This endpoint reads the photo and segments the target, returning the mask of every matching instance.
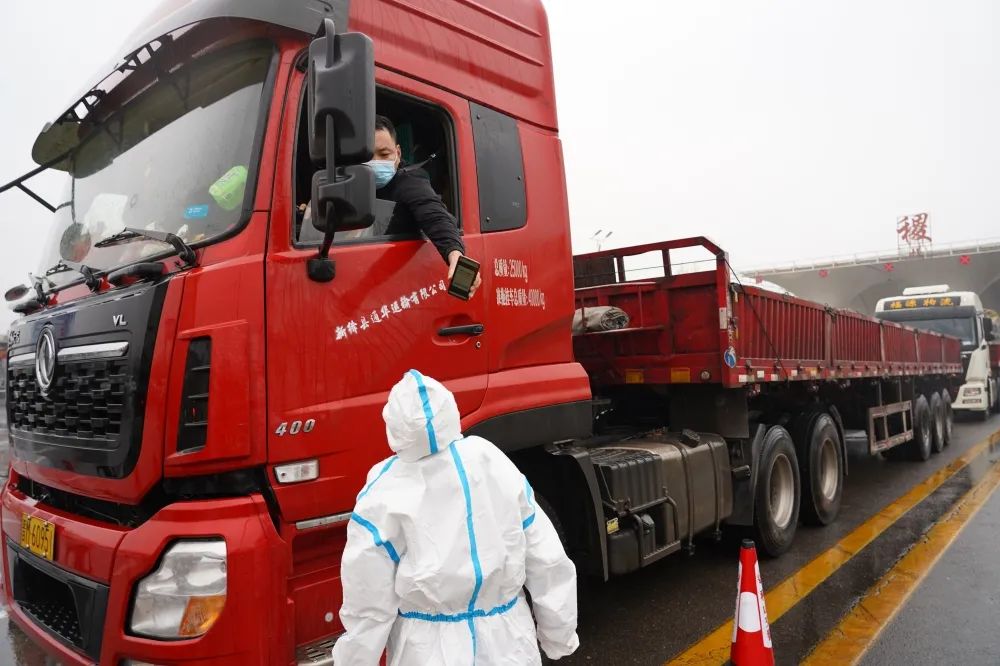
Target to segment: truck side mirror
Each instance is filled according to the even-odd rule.
[[[307,77],[308,131],[310,156],[315,163],[324,163],[325,168],[314,175],[312,186],[313,225],[325,234],[323,258],[334,232],[367,228],[374,222],[373,208],[375,197],[374,178],[370,169],[362,164],[371,159],[374,149],[375,95],[373,43],[367,36],[360,33],[336,34],[333,19],[325,19],[319,35],[310,45]]]
[[[983,317],[983,326],[984,336],[987,341],[993,341],[995,338],[995,333],[992,319],[988,317]]]
[[[31,289],[25,285],[21,284],[7,290],[4,297],[7,302],[14,302],[19,300],[25,296]]]

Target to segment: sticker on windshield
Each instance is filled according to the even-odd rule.
[[[186,208],[184,212],[184,219],[199,219],[207,217],[209,212],[209,204],[202,204],[200,205],[193,205]]]
[[[242,202],[248,175],[246,166],[238,165],[232,168],[210,186],[209,193],[220,207],[228,211],[236,209]]]

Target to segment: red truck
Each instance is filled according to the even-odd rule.
[[[864,440],[871,451],[924,459],[950,439],[949,395],[962,373],[958,340],[732,284],[725,252],[701,237],[572,258],[546,17],[539,1],[177,0],[162,5],[107,66],[40,134],[32,150],[39,168],[9,184],[33,195],[25,179],[45,167],[68,172],[65,198],[51,207],[55,218],[36,280],[10,292],[23,316],[11,328],[7,394],[13,468],[2,494],[3,565],[10,616],[36,642],[65,664],[327,664],[339,626],[339,560],[352,507],[368,468],[388,454],[380,412],[389,388],[412,366],[445,382],[456,394],[466,432],[494,440],[528,476],[582,572],[606,579],[650,564],[726,524],[756,528],[762,549],[777,555],[790,546],[799,520],[830,523],[839,512],[849,438]],[[426,239],[382,235],[392,204],[376,200],[368,168],[375,111],[394,119],[406,160],[420,165],[460,224],[468,252],[484,266],[482,291],[468,302],[447,296],[441,259]],[[615,306],[630,319],[624,330],[570,332],[575,310]],[[710,253],[711,269],[674,275],[670,253],[697,245]],[[625,259],[652,252],[663,261],[659,277],[630,281]],[[312,224],[303,224],[302,204],[311,204]]]

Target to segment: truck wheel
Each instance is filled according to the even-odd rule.
[[[951,443],[954,420],[954,414],[952,404],[952,399],[948,390],[944,389],[941,393],[941,397],[944,415],[944,445],[947,446]]]
[[[782,554],[791,546],[797,527],[800,503],[800,484],[799,467],[794,445],[788,432],[782,426],[774,426],[766,433],[760,456],[755,495],[755,528],[758,542],[763,552],[769,556],[776,557]]]
[[[799,451],[800,476],[802,483],[801,514],[805,523],[815,525],[826,525],[832,522],[838,515],[842,497],[844,475],[842,461],[841,442],[837,428],[831,416],[825,412],[812,416],[806,432],[801,437]]]
[[[567,553],[569,547],[565,530],[559,517],[551,503],[543,496],[536,492],[534,496],[536,504],[545,514],[550,520],[563,546]]]
[[[925,395],[920,395],[914,403],[913,414],[913,440],[906,445],[910,458],[917,461],[927,461],[930,457],[933,437],[932,432],[932,419],[930,406]]]
[[[933,453],[940,453],[946,445],[944,432],[945,428],[945,412],[943,402],[939,393],[935,392],[931,395],[930,402],[930,407],[932,423],[932,449]]]

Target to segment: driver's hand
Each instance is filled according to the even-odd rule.
[[[461,256],[463,256],[461,252],[457,250],[452,250],[448,256],[449,267],[447,277],[448,282],[450,283],[457,266],[458,261]],[[477,274],[469,294],[470,299],[474,295],[481,284],[481,271],[476,273]]]

